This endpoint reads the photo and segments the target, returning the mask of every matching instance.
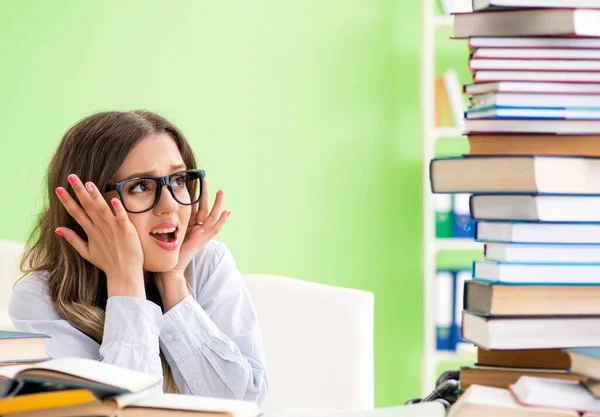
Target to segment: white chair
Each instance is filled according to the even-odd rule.
[[[23,244],[11,241],[0,240],[0,330],[14,330],[8,314],[8,307],[10,298],[12,294],[14,284],[21,275],[21,271],[19,265],[24,248]]]
[[[269,383],[269,392],[261,408],[266,416],[286,408],[371,409],[374,405],[374,372],[373,341],[374,295],[370,292],[303,281],[298,279],[277,276],[249,274],[244,277],[257,312],[265,350]]]

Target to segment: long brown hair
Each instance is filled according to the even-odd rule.
[[[101,191],[111,181],[132,148],[146,136],[159,133],[167,133],[175,140],[187,169],[196,168],[196,163],[191,147],[180,130],[163,117],[148,111],[133,111],[129,112],[109,111],[92,115],[78,122],[65,133],[49,165],[46,181],[47,185],[47,204],[40,214],[28,240],[27,247],[21,263],[21,268],[25,274],[40,272],[47,274],[47,285],[53,305],[57,312],[73,326],[98,342],[102,342],[107,295],[106,276],[103,271],[81,257],[67,241],[54,233],[57,227],[67,227],[77,232],[80,237],[87,241],[86,233],[69,214],[55,195],[55,189],[60,186],[68,189],[67,175],[76,173],[83,182],[92,181]],[[164,379],[163,387],[166,392],[178,392],[170,367],[161,351]],[[163,307],[153,279],[147,279],[147,298]]]

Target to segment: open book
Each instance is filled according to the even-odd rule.
[[[233,400],[173,394],[166,394],[149,396],[147,391],[136,394],[125,394],[114,398],[91,404],[67,407],[60,407],[29,412],[26,417],[112,417],[116,416],[123,417],[169,417],[173,416],[182,417],[258,417],[261,413],[259,407],[255,402],[249,401]]]
[[[38,385],[42,391],[49,386],[53,389],[72,388],[84,388],[94,392],[100,398],[127,393],[137,393],[156,385],[161,381],[160,377],[150,375],[94,360],[79,358],[62,358],[31,365],[16,365],[0,367],[0,398],[17,394],[26,386]]]

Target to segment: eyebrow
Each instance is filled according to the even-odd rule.
[[[155,176],[156,172],[156,170],[152,170],[154,171],[149,171],[138,173],[133,174],[125,178],[124,180],[138,177],[149,176]],[[171,165],[170,170],[173,173],[177,172],[186,168],[186,164],[179,164],[177,165]]]

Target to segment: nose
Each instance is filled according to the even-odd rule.
[[[173,212],[177,211],[179,208],[179,204],[173,197],[170,191],[166,185],[162,185],[162,189],[160,198],[157,204],[154,209],[156,211],[160,213],[164,213]]]

